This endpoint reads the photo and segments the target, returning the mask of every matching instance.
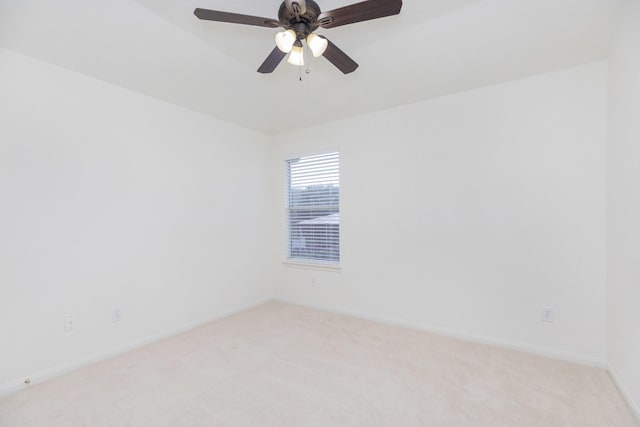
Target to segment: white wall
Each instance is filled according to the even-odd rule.
[[[607,99],[607,63],[601,62],[428,101],[271,138],[270,147],[265,136],[0,49],[0,390],[13,388],[26,377],[39,378],[271,296],[275,282],[279,298],[489,341],[588,363],[605,362],[605,174]],[[291,155],[339,146],[342,164],[342,271],[304,270],[275,262],[284,258],[284,159]],[[62,329],[65,314],[78,314],[78,329],[68,334]],[[539,322],[540,308],[552,305],[557,315],[553,324]],[[629,360],[609,357],[625,378],[633,376]],[[112,324],[111,308],[123,307],[126,319]],[[628,116],[612,114],[612,123]]]
[[[267,198],[268,148],[262,135],[0,49],[0,391],[12,389],[26,377],[38,379],[206,319],[271,296],[268,252],[272,205]],[[67,334],[63,330],[63,317],[68,314],[78,314],[78,329]],[[115,306],[124,309],[124,321],[111,323],[111,311]]]
[[[285,157],[337,145],[341,152],[341,210],[342,272],[318,271],[281,265],[277,293],[280,299],[461,335],[588,363],[605,364],[605,221],[607,62],[596,63],[432,100],[278,136],[274,166],[281,172],[275,185],[282,190]],[[541,323],[540,310],[544,305],[555,308],[555,324]],[[284,260],[285,212],[282,202],[280,212],[280,248]]]
[[[608,330],[608,362],[613,373],[626,396],[635,401],[631,404],[640,418],[640,195],[640,0],[620,0],[620,7],[611,49],[610,66],[609,126],[608,155]]]

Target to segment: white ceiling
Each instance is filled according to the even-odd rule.
[[[0,47],[5,47],[96,78],[266,133],[274,133],[316,124],[579,64],[607,57],[612,0],[405,0],[402,13],[398,16],[320,31],[359,63],[361,67],[350,75],[343,75],[323,58],[309,60],[311,73],[298,80],[299,69],[283,62],[272,75],[262,75],[255,71],[274,46],[275,29],[199,21],[193,15],[193,8],[198,7],[276,18],[280,0],[57,0],[0,0]],[[356,2],[347,0],[317,0],[324,11]]]

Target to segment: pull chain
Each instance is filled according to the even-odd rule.
[[[305,73],[310,75],[309,62],[308,63],[310,55],[311,57],[311,52],[309,46],[305,43],[303,46],[303,56],[305,51],[306,51],[307,60],[306,65],[306,69]],[[301,82],[303,81],[302,76],[302,66],[299,66],[299,81]]]

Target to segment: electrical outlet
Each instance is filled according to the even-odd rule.
[[[554,321],[554,309],[552,308],[546,307],[541,309],[541,321],[549,323],[553,323]]]
[[[318,282],[317,278],[316,277],[312,277],[311,279],[311,283],[313,287],[317,286]]]
[[[73,314],[75,315],[69,315],[65,316],[64,321],[64,331],[68,332],[77,329],[77,315]]]
[[[117,322],[122,320],[123,318],[123,310],[120,308],[114,308],[112,311],[112,322]]]

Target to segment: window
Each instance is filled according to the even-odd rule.
[[[301,157],[287,160],[288,196],[288,255],[289,259],[334,262],[340,261],[339,226],[339,152],[333,152],[325,154]]]

